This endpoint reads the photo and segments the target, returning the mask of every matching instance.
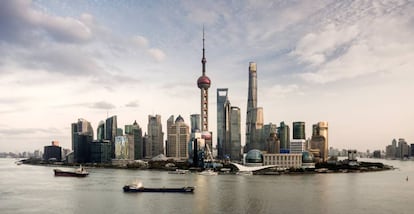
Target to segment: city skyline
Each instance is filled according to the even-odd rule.
[[[414,65],[414,3],[406,1],[303,1],[299,2],[249,1],[232,2],[210,1],[105,2],[83,1],[52,1],[0,0],[1,29],[9,29],[0,33],[0,89],[2,93],[0,97],[0,151],[34,151],[56,139],[65,148],[71,148],[71,123],[82,117],[91,123],[95,136],[98,123],[116,114],[120,128],[135,121],[146,131],[148,115],[160,115],[164,130],[169,115],[181,115],[188,125],[192,114],[200,114],[200,94],[196,81],[200,74],[201,37],[205,26],[207,72],[212,81],[210,91],[228,87],[232,105],[239,107],[241,114],[242,145],[245,144],[245,128],[249,61],[257,62],[258,106],[263,107],[264,124],[272,123],[278,125],[283,121],[291,127],[294,121],[305,121],[307,137],[312,133],[312,124],[322,121],[329,122],[329,147],[364,150],[384,149],[395,138],[405,138],[409,144],[414,141],[412,121],[414,117],[414,101],[409,98],[414,87],[411,81],[414,75],[410,70]],[[213,145],[216,145],[216,96],[210,93],[209,131],[213,131]]]

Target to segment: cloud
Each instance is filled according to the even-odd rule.
[[[130,102],[125,105],[126,107],[130,107],[134,108],[139,107],[139,105],[138,101],[132,101]]]
[[[354,79],[369,75],[393,72],[406,72],[403,68],[409,65],[414,66],[414,62],[411,60],[414,56],[414,40],[412,40],[414,33],[412,20],[414,20],[413,9],[413,5],[395,5],[392,3],[367,5],[358,1],[338,5],[333,8],[328,8],[330,13],[336,13],[335,17],[329,19],[330,21],[321,26],[310,31],[297,42],[295,50],[290,53],[290,56],[296,57],[296,61],[303,65],[303,73],[297,76],[310,83],[326,83],[350,79]]]
[[[0,135],[12,136],[15,135],[21,135],[40,134],[61,134],[61,131],[55,128],[42,129],[40,128],[4,128],[0,129]]]
[[[0,2],[0,12],[1,16],[0,21],[0,29],[8,29],[0,31],[0,40],[16,43],[23,42],[28,43],[35,39],[37,40],[41,38],[45,39],[49,38],[59,42],[81,42],[89,40],[92,36],[91,30],[83,23],[79,19],[75,19],[70,17],[60,17],[47,14],[31,8],[31,0],[5,0]]]
[[[92,103],[90,106],[91,108],[102,109],[113,109],[116,107],[112,104],[104,101],[99,101],[101,102]]]
[[[166,55],[162,50],[154,48],[152,48],[148,50],[148,54],[152,57],[158,62],[159,62],[163,61],[166,57]]]
[[[329,24],[322,30],[318,33],[314,33],[312,32],[305,35],[298,43],[295,50],[291,54],[298,57],[299,61],[304,63],[308,63],[313,66],[322,64],[330,57],[341,47],[346,46],[352,46],[352,41],[357,38],[359,31],[358,27],[354,25],[342,28],[333,24]]]
[[[144,48],[142,47],[147,47],[149,43],[147,38],[146,38],[142,36],[136,36],[132,38],[132,42],[139,47]]]
[[[264,97],[265,95],[266,99],[285,98],[291,96],[303,95],[304,94],[301,90],[299,86],[295,84],[291,84],[289,85],[274,85],[264,92]]]

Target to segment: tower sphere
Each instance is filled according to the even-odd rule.
[[[199,76],[197,83],[199,88],[207,89],[209,88],[211,84],[211,79],[210,81],[209,77],[205,76],[201,76],[200,78]]]

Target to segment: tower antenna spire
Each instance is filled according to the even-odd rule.
[[[203,39],[202,37],[203,43],[203,48],[202,52],[203,50],[202,63],[202,75],[205,76],[205,66],[206,62],[205,53],[205,39],[204,24],[203,27]]]

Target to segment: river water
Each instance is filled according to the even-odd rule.
[[[14,159],[0,159],[0,213],[133,213],[310,213],[413,213],[414,191],[414,161],[391,161],[370,159],[370,161],[381,161],[399,168],[391,171],[356,173],[315,174],[297,175],[283,175],[275,176],[257,175],[251,176],[229,175],[207,176],[195,174],[182,175],[172,174],[162,171],[151,171],[89,168],[90,175],[85,178],[61,177],[55,177],[52,169],[56,167],[24,165],[17,166]],[[146,187],[169,187],[196,186],[195,192],[191,194],[173,193],[124,193],[122,189],[123,185],[138,178]]]

